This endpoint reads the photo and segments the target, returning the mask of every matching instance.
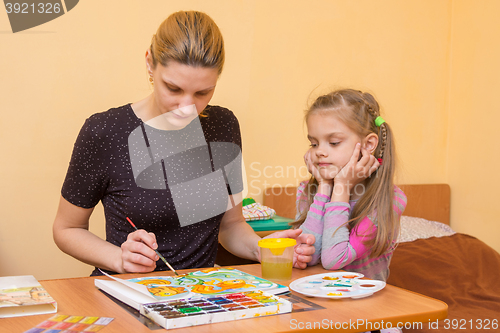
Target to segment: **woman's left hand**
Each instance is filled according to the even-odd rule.
[[[302,234],[302,229],[291,229],[275,232],[263,238],[292,238],[297,240],[297,244],[294,248],[293,267],[304,269],[307,267],[307,263],[310,262],[315,251],[313,244],[315,243],[315,239],[314,235],[308,234]]]

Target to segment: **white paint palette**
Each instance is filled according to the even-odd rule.
[[[360,279],[365,275],[355,272],[333,272],[329,273],[326,273],[314,275],[298,279],[292,282],[289,286],[292,290],[307,296],[329,298],[335,299],[346,298],[354,298],[352,299],[367,297],[384,288],[386,284],[384,281]]]

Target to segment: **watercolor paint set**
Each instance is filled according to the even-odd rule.
[[[140,312],[142,314],[166,329],[178,328],[243,319],[286,313],[292,312],[292,303],[277,296],[263,292],[259,290],[222,295],[185,299],[180,299],[146,304],[142,304]]]
[[[367,297],[378,291],[382,290],[386,284],[384,281],[362,279],[365,275],[354,272],[333,272],[331,273],[326,273],[309,276],[295,280],[289,286],[292,290],[307,296],[329,298],[335,299],[338,298],[360,298]]]
[[[103,317],[94,317],[57,314],[42,322],[36,326],[24,332],[25,333],[62,333],[93,332],[97,332],[103,329],[112,322],[115,318]]]

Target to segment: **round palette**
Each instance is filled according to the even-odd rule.
[[[386,283],[382,281],[361,279],[364,275],[359,273],[351,272],[332,272],[308,276],[293,281],[289,286],[292,290],[307,296],[329,298],[337,299],[338,298],[361,298],[369,296],[385,287]]]

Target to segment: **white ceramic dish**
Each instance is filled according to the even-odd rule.
[[[292,290],[307,296],[329,298],[335,299],[346,298],[361,298],[369,296],[376,292],[381,290],[385,287],[386,283],[382,281],[361,279],[364,275],[359,273],[351,272],[331,272],[304,277],[293,281],[289,286]]]

